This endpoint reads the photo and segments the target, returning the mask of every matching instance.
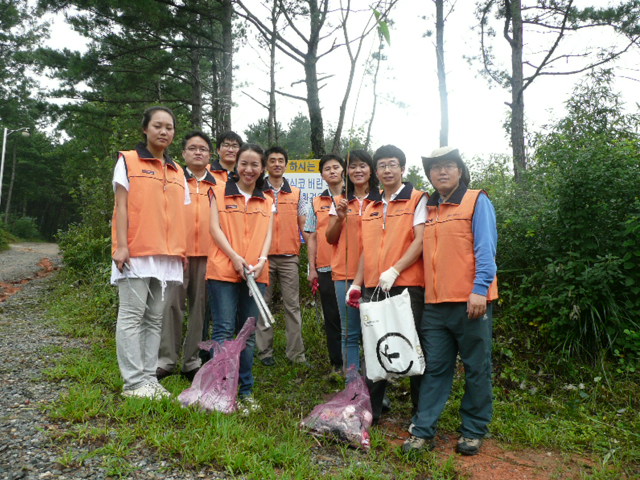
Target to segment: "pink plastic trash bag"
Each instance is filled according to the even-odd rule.
[[[369,429],[372,423],[372,411],[370,397],[364,377],[358,374],[353,366],[346,374],[349,382],[344,390],[338,393],[326,403],[319,405],[301,422],[300,426],[308,429],[315,433],[332,435],[357,447],[369,450],[370,444]]]
[[[199,345],[201,349],[213,351],[212,359],[205,363],[196,374],[191,387],[183,391],[178,398],[183,406],[198,405],[207,410],[231,413],[237,410],[237,397],[239,377],[240,355],[246,344],[248,337],[255,331],[256,321],[254,317],[249,317],[235,339],[224,341],[222,345],[214,341],[203,342]]]

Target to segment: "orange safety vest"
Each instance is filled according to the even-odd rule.
[[[463,190],[454,193],[447,203],[428,205],[427,221],[425,225],[423,247],[426,303],[467,302],[474,288],[475,270],[474,239],[472,229],[472,221],[478,197],[483,190]],[[498,299],[497,276],[488,289],[487,301]]]
[[[384,204],[381,200],[370,203],[362,217],[362,239],[364,259],[364,283],[367,288],[375,288],[378,284],[380,274],[394,265],[405,253],[414,239],[414,213],[418,204],[422,198],[426,194],[417,190],[409,183],[405,183],[403,188],[395,198],[388,204],[386,220],[384,216]],[[413,264],[402,271],[393,286],[424,286],[424,270],[422,258],[418,258]]]
[[[326,241],[326,232],[329,221],[329,213],[333,199],[328,189],[313,199],[313,208],[317,218],[316,233],[316,269],[330,267],[332,254],[332,246]]]
[[[156,158],[143,146],[139,146],[136,150],[119,152],[124,158],[130,185],[127,204],[128,212],[127,246],[131,257],[136,257],[156,255],[186,256],[185,207],[185,179],[183,171],[167,155],[164,162]],[[117,212],[114,206],[112,221],[112,255],[117,247]]]
[[[228,181],[229,173],[221,164],[219,160],[215,160],[211,165],[207,165],[207,168],[211,173],[214,177],[217,183],[225,183]]]
[[[298,209],[301,192],[299,188],[290,185],[287,180],[283,177],[283,184],[276,198],[276,194],[272,186],[267,181],[262,191],[274,201],[275,205],[275,211],[274,228],[269,255],[299,255],[300,247],[301,243],[298,219]]]
[[[209,190],[212,208],[218,208],[220,226],[235,252],[245,259],[248,264],[257,265],[268,232],[273,203],[271,199],[265,196],[262,191],[256,189],[247,203],[238,188],[236,182],[231,181],[226,183],[218,184]],[[206,278],[215,280],[238,283],[243,279],[235,271],[230,258],[212,241],[208,257]],[[269,266],[268,261],[256,281],[269,284]]]
[[[332,245],[332,256],[331,260],[332,274],[333,281],[349,280],[353,280],[357,272],[361,250],[361,218],[360,205],[358,200],[351,192],[348,202],[348,207],[345,220],[343,221],[341,233],[337,244]],[[380,191],[376,190],[371,192],[363,201],[362,212],[364,212],[369,203],[381,199]],[[344,196],[335,196],[336,206]]]
[[[186,252],[188,257],[196,257],[207,256],[210,249],[210,245],[213,241],[210,232],[210,204],[208,196],[208,192],[210,188],[216,185],[216,181],[213,175],[208,171],[202,181],[199,181],[191,174],[185,168],[184,172],[188,184],[191,200],[191,204],[186,206],[185,219],[186,226],[187,248]]]

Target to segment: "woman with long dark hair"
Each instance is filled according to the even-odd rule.
[[[341,319],[343,362],[344,369],[354,366],[360,369],[360,354],[361,334],[359,310],[346,304],[346,294],[357,272],[361,252],[360,243],[361,217],[368,204],[381,198],[374,166],[371,156],[365,150],[353,150],[347,154],[347,187],[345,196],[335,197],[336,202],[330,211],[329,225],[326,232],[327,241],[333,245],[331,268]]]
[[[213,325],[213,340],[220,342],[233,339],[242,328],[248,317],[258,318],[259,312],[255,299],[251,296],[246,280],[246,270],[254,275],[258,286],[263,295],[269,280],[268,254],[270,248],[273,223],[273,201],[262,192],[266,159],[262,147],[254,144],[244,144],[238,151],[236,164],[237,174],[224,183],[218,184],[211,192],[211,216],[210,227],[214,242],[210,251],[207,270],[208,288]],[[260,408],[253,396],[254,377],[252,372],[255,344],[255,332],[249,338],[240,358],[239,384],[240,410],[245,414]]]

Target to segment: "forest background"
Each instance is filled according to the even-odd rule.
[[[472,170],[472,187],[486,189],[496,207],[500,240],[497,257],[501,292],[496,325],[496,380],[499,391],[553,395],[556,378],[568,385],[594,385],[590,393],[580,389],[576,401],[588,409],[605,404],[615,405],[615,427],[627,432],[638,431],[638,368],[640,364],[640,155],[638,106],[628,86],[638,79],[633,60],[638,56],[640,1],[607,2],[488,0],[475,2],[472,19],[465,3],[429,0],[408,19],[407,0],[361,2],[318,0],[251,2],[224,0],[0,0],[0,127],[8,132],[0,208],[3,242],[9,237],[57,239],[64,255],[66,275],[86,290],[90,318],[112,329],[116,295],[107,285],[110,254],[111,176],[117,150],[133,146],[140,138],[139,122],[143,108],[157,103],[171,106],[178,116],[177,139],[195,127],[214,135],[234,127],[249,141],[286,146],[292,157],[314,158],[331,151],[342,153],[355,146],[373,150],[382,143],[406,144],[410,159],[408,177],[417,187],[430,190],[416,157],[448,143],[459,145]],[[609,462],[616,456],[622,473],[638,472],[637,436],[624,434],[623,446],[588,446]],[[566,90],[567,75],[575,86],[558,102],[564,106],[545,121],[529,121],[527,95],[536,85],[544,85],[531,102],[533,111]],[[400,95],[388,87],[413,74],[417,79],[429,74],[438,80],[419,82],[410,92],[422,114],[397,99]],[[62,18],[79,45],[50,47],[48,19],[59,30]],[[491,140],[485,128],[495,116],[502,118],[505,142]],[[405,27],[416,32],[410,51],[393,50]],[[408,71],[387,66],[399,54]],[[466,67],[446,68],[464,58]],[[180,158],[178,141],[171,152]]]

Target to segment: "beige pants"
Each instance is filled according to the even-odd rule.
[[[206,292],[206,276],[207,257],[189,257],[189,265],[184,274],[184,285],[171,284],[166,290],[167,302],[164,310],[162,330],[157,367],[173,372],[177,365],[181,346],[182,344],[182,372],[188,372],[201,366],[198,343],[202,340],[202,335],[205,312],[207,307]],[[187,329],[183,342],[183,321],[185,313],[185,299],[189,302],[189,317]]]
[[[270,255],[269,257],[270,279],[265,296],[265,300],[270,303],[276,282],[279,283],[285,311],[285,324],[287,344],[286,349],[286,357],[293,362],[306,362],[304,345],[302,337],[302,323],[299,296],[299,256]],[[261,359],[273,356],[273,348],[274,328],[266,326],[263,319],[259,317],[256,333],[256,343],[257,355]]]

